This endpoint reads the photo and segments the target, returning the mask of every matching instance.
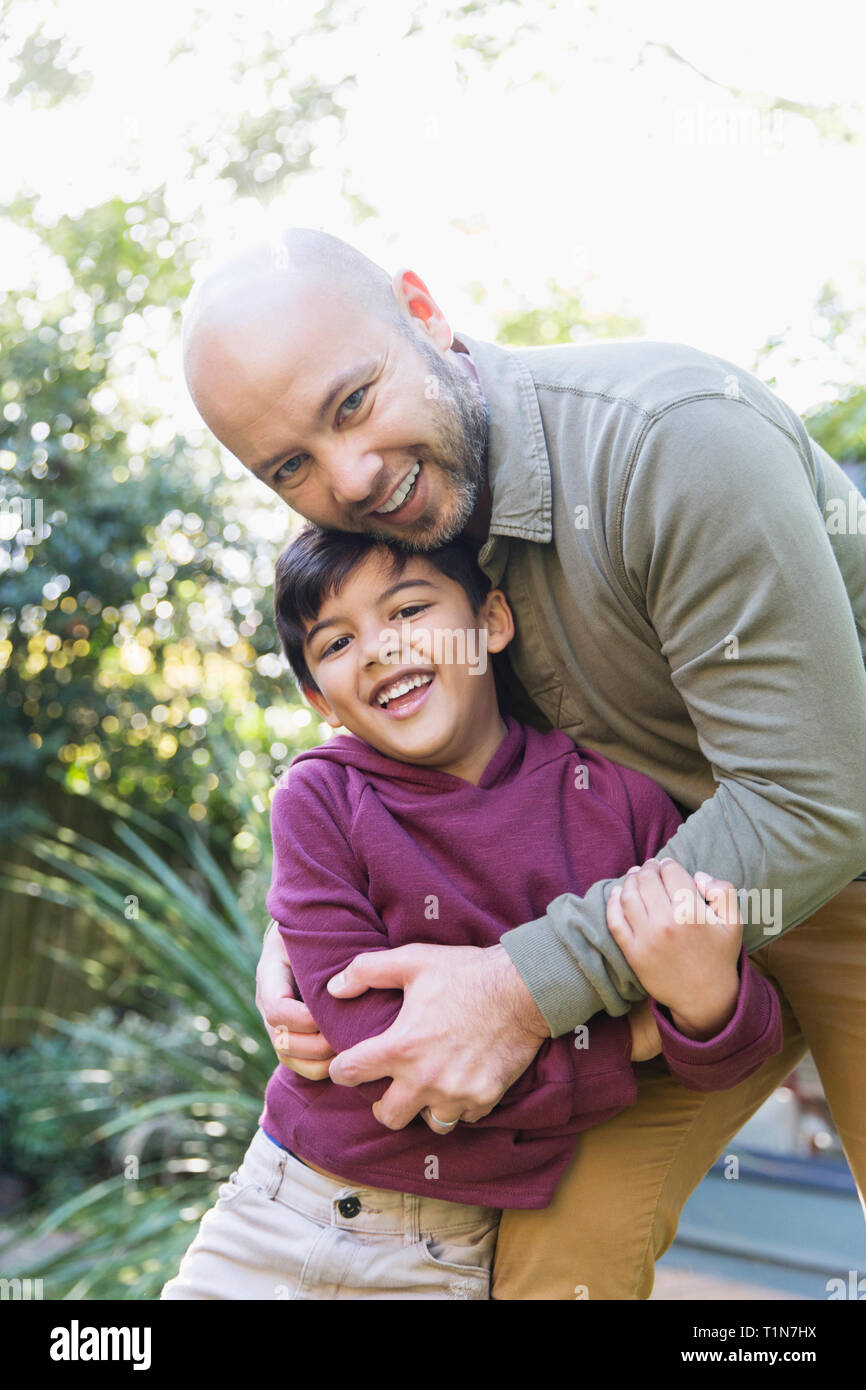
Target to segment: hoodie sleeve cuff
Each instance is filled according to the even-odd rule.
[[[753,1073],[766,1060],[780,1051],[782,1044],[781,1012],[778,998],[770,982],[754,968],[743,946],[739,962],[740,987],[733,1016],[719,1033],[703,1042],[690,1038],[676,1030],[667,1008],[651,999],[651,1008],[660,1033],[663,1054],[672,1072],[690,1089],[710,1091],[728,1089]]]

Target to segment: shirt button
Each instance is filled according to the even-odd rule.
[[[360,1213],[362,1204],[359,1198],[355,1196],[350,1197],[339,1200],[338,1204],[338,1210],[341,1216],[348,1219],[353,1218]]]

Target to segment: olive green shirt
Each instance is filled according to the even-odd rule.
[[[546,720],[580,743],[657,780],[688,816],[663,850],[690,871],[705,870],[750,893],[743,938],[752,951],[803,921],[866,867],[866,506],[842,470],[809,436],[799,417],[756,377],[719,358],[673,342],[616,341],[512,350],[460,334],[453,347],[469,352],[489,408],[490,533],[478,560],[494,584],[503,586],[515,615],[512,668]],[[506,932],[503,943],[556,1037],[603,1009],[617,1015],[645,993],[606,928],[605,903],[614,880],[602,880],[584,896],[565,894],[551,902],[544,917]],[[556,825],[544,824],[538,835],[556,834]]]

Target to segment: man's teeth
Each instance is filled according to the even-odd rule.
[[[385,706],[390,701],[399,697],[415,687],[429,684],[433,677],[428,674],[419,674],[410,678],[404,678],[387,688],[377,697],[377,701],[380,706]]]
[[[388,502],[377,509],[378,513],[387,513],[395,510],[403,504],[413,489],[420,467],[420,462],[416,462],[399,487],[392,495]]]

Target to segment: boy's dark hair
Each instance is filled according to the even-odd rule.
[[[280,554],[275,571],[274,602],[275,622],[284,652],[299,686],[319,692],[306,663],[304,644],[307,625],[315,621],[326,598],[338,594],[352,571],[374,550],[381,550],[396,576],[402,573],[409,558],[422,558],[464,589],[476,614],[492,585],[477,563],[476,550],[469,542],[458,538],[429,551],[413,551],[394,541],[384,541],[365,534],[323,529],[309,522]]]

